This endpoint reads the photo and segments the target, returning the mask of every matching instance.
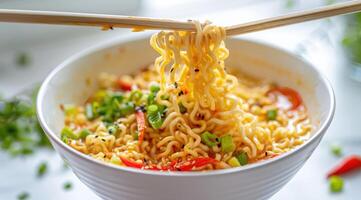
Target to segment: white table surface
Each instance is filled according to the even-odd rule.
[[[304,199],[318,200],[323,199],[361,199],[361,173],[345,177],[345,185],[344,192],[337,194],[330,194],[325,174],[339,159],[331,155],[329,146],[333,143],[342,144],[345,154],[361,154],[361,130],[360,126],[361,100],[361,84],[350,79],[348,75],[349,69],[340,52],[337,41],[340,30],[337,25],[340,22],[336,19],[331,21],[331,25],[327,25],[326,31],[329,35],[329,40],[316,29],[323,26],[324,21],[313,22],[241,36],[270,43],[300,54],[319,68],[331,82],[336,94],[336,115],[330,128],[320,145],[304,166],[290,182],[272,198],[273,200]],[[128,34],[138,34],[123,30],[117,30],[104,32],[90,28],[61,27],[75,32],[72,34],[66,34],[61,38],[58,34],[57,38],[44,34],[44,38],[18,42],[17,38],[11,41],[0,40],[0,49],[0,92],[6,96],[11,96],[32,84],[41,81],[52,69],[66,58],[87,47],[115,37],[122,37]],[[6,154],[0,153],[0,178],[0,199],[9,200],[14,199],[22,190],[31,193],[31,199],[45,200],[50,199],[80,199],[95,200],[99,199],[74,176],[71,170],[64,170],[61,159],[55,152],[42,151],[28,158],[9,158]],[[152,5],[146,0],[140,13],[149,16],[183,17],[187,11],[190,16],[196,16],[201,19],[209,19],[220,24],[244,21],[270,16],[279,13],[286,12],[282,7],[283,1],[262,1],[256,5],[244,6],[236,2],[227,6],[218,4],[221,10],[199,11],[194,7],[200,7],[207,2],[202,0],[187,10],[186,4],[193,4],[190,0],[183,2],[175,1],[167,6],[176,6],[171,9],[157,0]],[[32,59],[31,65],[21,70],[14,66],[14,57],[18,51],[28,52]],[[44,177],[40,179],[36,178],[36,167],[40,162],[47,160],[50,165],[50,172]],[[12,24],[5,27],[27,30],[16,35],[20,38],[30,32],[36,31],[33,26]],[[65,192],[61,187],[65,181],[72,181],[74,189]],[[320,4],[317,0],[301,6],[302,9]],[[37,27],[53,29],[55,28],[41,25]],[[217,5],[216,1],[212,1],[212,8]],[[302,47],[306,49],[306,53],[300,51]],[[0,32],[4,26],[0,24]]]

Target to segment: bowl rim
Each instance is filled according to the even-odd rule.
[[[319,129],[315,132],[312,135],[306,142],[289,151],[274,158],[262,161],[241,167],[225,169],[195,172],[168,172],[148,170],[141,170],[129,167],[119,166],[101,161],[75,150],[61,141],[55,132],[51,130],[45,121],[42,106],[44,98],[48,86],[50,82],[57,73],[63,69],[70,66],[69,64],[90,54],[117,45],[123,45],[128,43],[146,39],[149,38],[150,34],[141,34],[134,35],[130,34],[114,38],[87,48],[75,54],[68,58],[51,71],[50,73],[43,82],[40,87],[36,102],[36,108],[37,116],[41,126],[48,137],[57,145],[74,156],[87,162],[93,164],[113,170],[121,171],[125,173],[130,173],[157,176],[171,176],[192,177],[211,176],[238,173],[244,173],[251,170],[268,166],[269,164],[279,162],[296,153],[310,145],[319,137],[322,138],[332,121],[335,111],[335,95],[332,87],[328,79],[312,64],[303,58],[289,51],[277,46],[259,40],[237,37],[228,38],[228,40],[236,40],[252,43],[270,48],[287,55],[302,62],[314,71],[317,75],[320,81],[326,86],[328,95],[330,96],[330,108],[327,114],[326,120],[321,124]],[[64,154],[59,152],[58,152],[60,154]]]

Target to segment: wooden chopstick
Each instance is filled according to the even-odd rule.
[[[350,1],[322,7],[310,10],[302,11],[271,18],[256,21],[237,25],[228,26],[226,29],[227,35],[234,35],[253,32],[273,28],[303,22],[324,18],[339,15],[361,11],[361,0],[357,0],[355,1]]]
[[[173,30],[189,30],[187,31],[195,30],[194,24],[190,21],[179,21],[168,19],[160,19],[143,17],[99,14],[79,13],[64,12],[46,11],[18,10],[0,9],[0,22],[34,23],[45,24],[70,25],[94,26],[107,27],[135,28],[140,29],[155,29],[162,30],[160,29]]]
[[[161,19],[131,16],[109,15],[98,14],[76,13],[64,12],[42,11],[16,10],[0,9],[0,22],[38,23],[45,24],[75,25],[92,26],[98,26],[108,28],[115,27],[130,28],[134,28],[138,30],[149,29],[155,29],[160,30],[164,29],[169,30],[179,30],[194,31],[195,27],[192,21],[180,21],[168,19]],[[235,35],[257,31],[308,21],[344,14],[356,12],[361,10],[361,0],[355,0],[310,10],[302,11],[276,17],[256,21],[252,22],[225,27],[227,35]]]

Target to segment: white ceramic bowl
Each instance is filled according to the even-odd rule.
[[[47,78],[42,85],[37,100],[37,110],[39,120],[55,149],[68,163],[78,178],[103,199],[152,200],[201,199],[213,200],[220,199],[225,200],[238,199],[267,199],[281,189],[296,173],[304,164],[318,144],[328,128],[333,117],[335,106],[334,94],[328,81],[310,64],[290,53],[261,43],[237,39],[227,39],[226,44],[230,51],[230,56],[227,62],[227,66],[237,67],[250,75],[276,82],[282,85],[294,88],[300,92],[307,107],[313,124],[317,127],[313,132],[312,138],[299,147],[276,158],[243,167],[205,172],[166,172],[146,171],[106,164],[80,153],[66,145],[59,139],[59,133],[63,126],[63,114],[59,108],[60,104],[67,103],[82,104],[95,89],[97,85],[92,81],[87,84],[87,80],[95,80],[100,72],[105,72],[117,74],[126,74],[134,72],[153,62],[156,54],[149,45],[149,37],[117,39],[89,49],[70,58],[55,69]]]

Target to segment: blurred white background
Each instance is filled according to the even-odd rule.
[[[290,183],[272,198],[276,199],[359,199],[361,195],[360,187],[361,183],[361,173],[346,178],[344,191],[339,194],[333,194],[329,192],[325,174],[339,159],[330,154],[330,145],[336,143],[343,147],[345,154],[361,154],[360,116],[361,110],[361,84],[349,78],[350,69],[340,47],[340,37],[344,28],[343,17],[337,17],[329,20],[322,20],[311,22],[239,36],[269,43],[291,51],[305,58],[316,65],[331,81],[335,90],[337,102],[336,116],[329,130],[321,144],[307,163]],[[84,49],[115,37],[125,37],[130,34],[148,34],[146,33],[133,33],[128,30],[120,29],[109,31],[102,31],[98,28],[20,24],[10,24],[0,23],[0,94],[9,98],[35,83],[40,83],[50,71],[68,57]],[[67,0],[50,1],[40,0],[0,0],[0,8],[48,10],[113,14],[132,15],[186,19],[210,20],[219,25],[228,25],[277,15],[298,10],[311,8],[334,2],[329,0],[215,0],[101,0],[79,0],[75,1]],[[99,199],[88,189],[68,170],[63,169],[61,159],[53,152],[45,150],[26,158],[12,158],[5,154],[0,152],[0,162],[2,166],[0,170],[0,199],[8,200],[15,199],[20,192],[27,191],[30,195],[30,199]],[[45,177],[38,179],[35,175],[37,165],[43,160],[49,160],[49,171]],[[19,54],[26,54],[30,62],[25,66],[18,66],[17,61]],[[70,180],[73,184],[73,189],[69,191],[64,191],[61,184]]]

